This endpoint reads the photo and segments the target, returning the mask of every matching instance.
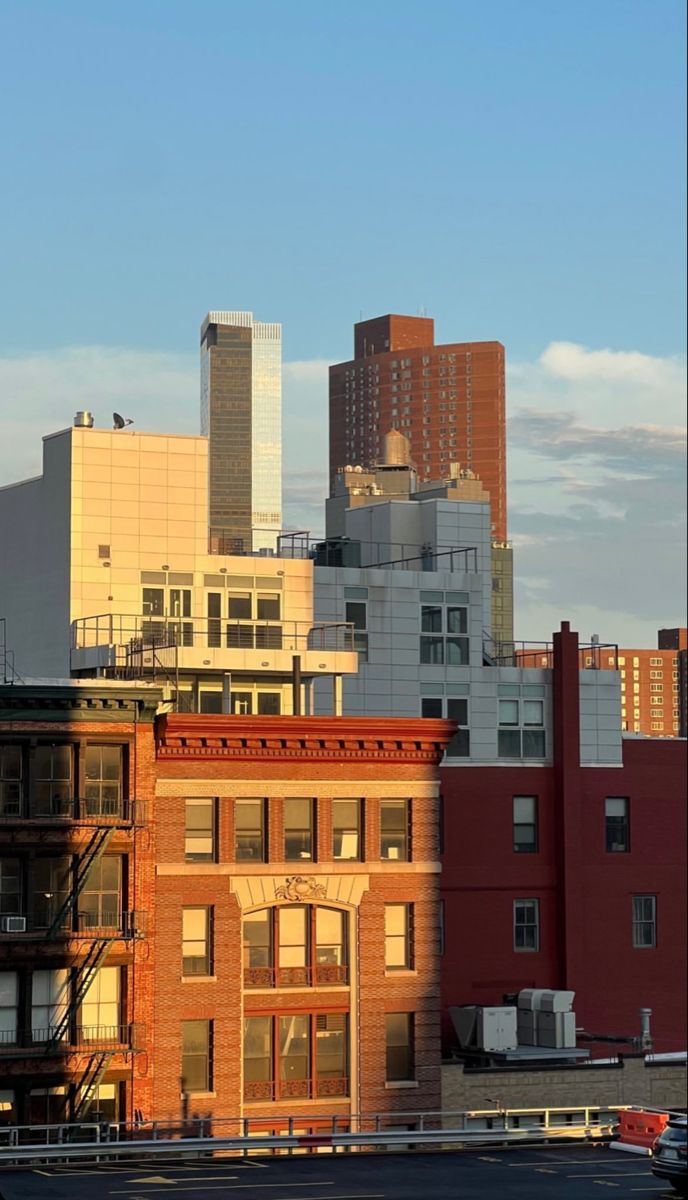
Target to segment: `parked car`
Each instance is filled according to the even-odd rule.
[[[688,1117],[675,1117],[670,1120],[653,1144],[651,1167],[654,1174],[661,1179],[666,1181],[682,1196],[688,1197],[688,1159],[687,1154],[688,1132]]]

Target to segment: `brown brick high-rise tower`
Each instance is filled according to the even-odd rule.
[[[381,458],[384,436],[390,428],[399,429],[410,441],[412,458],[420,480],[438,478],[449,474],[449,464],[455,460],[476,472],[491,497],[493,540],[503,542],[507,539],[506,498],[505,357],[503,345],[496,341],[435,345],[432,318],[388,315],[354,325],[354,359],[330,367],[329,402],[330,426],[330,488],[339,469],[348,464],[370,467]]]

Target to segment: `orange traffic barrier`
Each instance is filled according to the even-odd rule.
[[[620,1110],[618,1114],[619,1118],[619,1130],[618,1143],[629,1148],[637,1148],[641,1151],[650,1151],[653,1144],[668,1122],[669,1113],[651,1112],[640,1109],[635,1110]]]

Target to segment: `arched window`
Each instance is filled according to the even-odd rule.
[[[243,960],[244,984],[245,988],[288,987],[303,987],[348,984],[347,940],[348,926],[346,914],[340,910],[325,906],[292,904],[261,909],[245,914],[243,922]]]

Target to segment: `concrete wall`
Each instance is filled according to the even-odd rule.
[[[462,1063],[442,1063],[442,1107],[445,1112],[488,1109],[494,1107],[485,1101],[487,1095],[499,1100],[503,1108],[533,1108],[541,1111],[544,1107],[636,1105],[673,1108],[685,1107],[688,1082],[686,1064],[646,1064],[645,1059],[626,1057],[617,1065],[568,1067],[556,1070],[498,1071],[465,1072]]]
[[[7,648],[14,650],[16,669],[22,677],[50,676],[65,678],[69,673],[69,602],[71,429],[44,439],[44,476],[0,489],[0,616],[7,618]]]

